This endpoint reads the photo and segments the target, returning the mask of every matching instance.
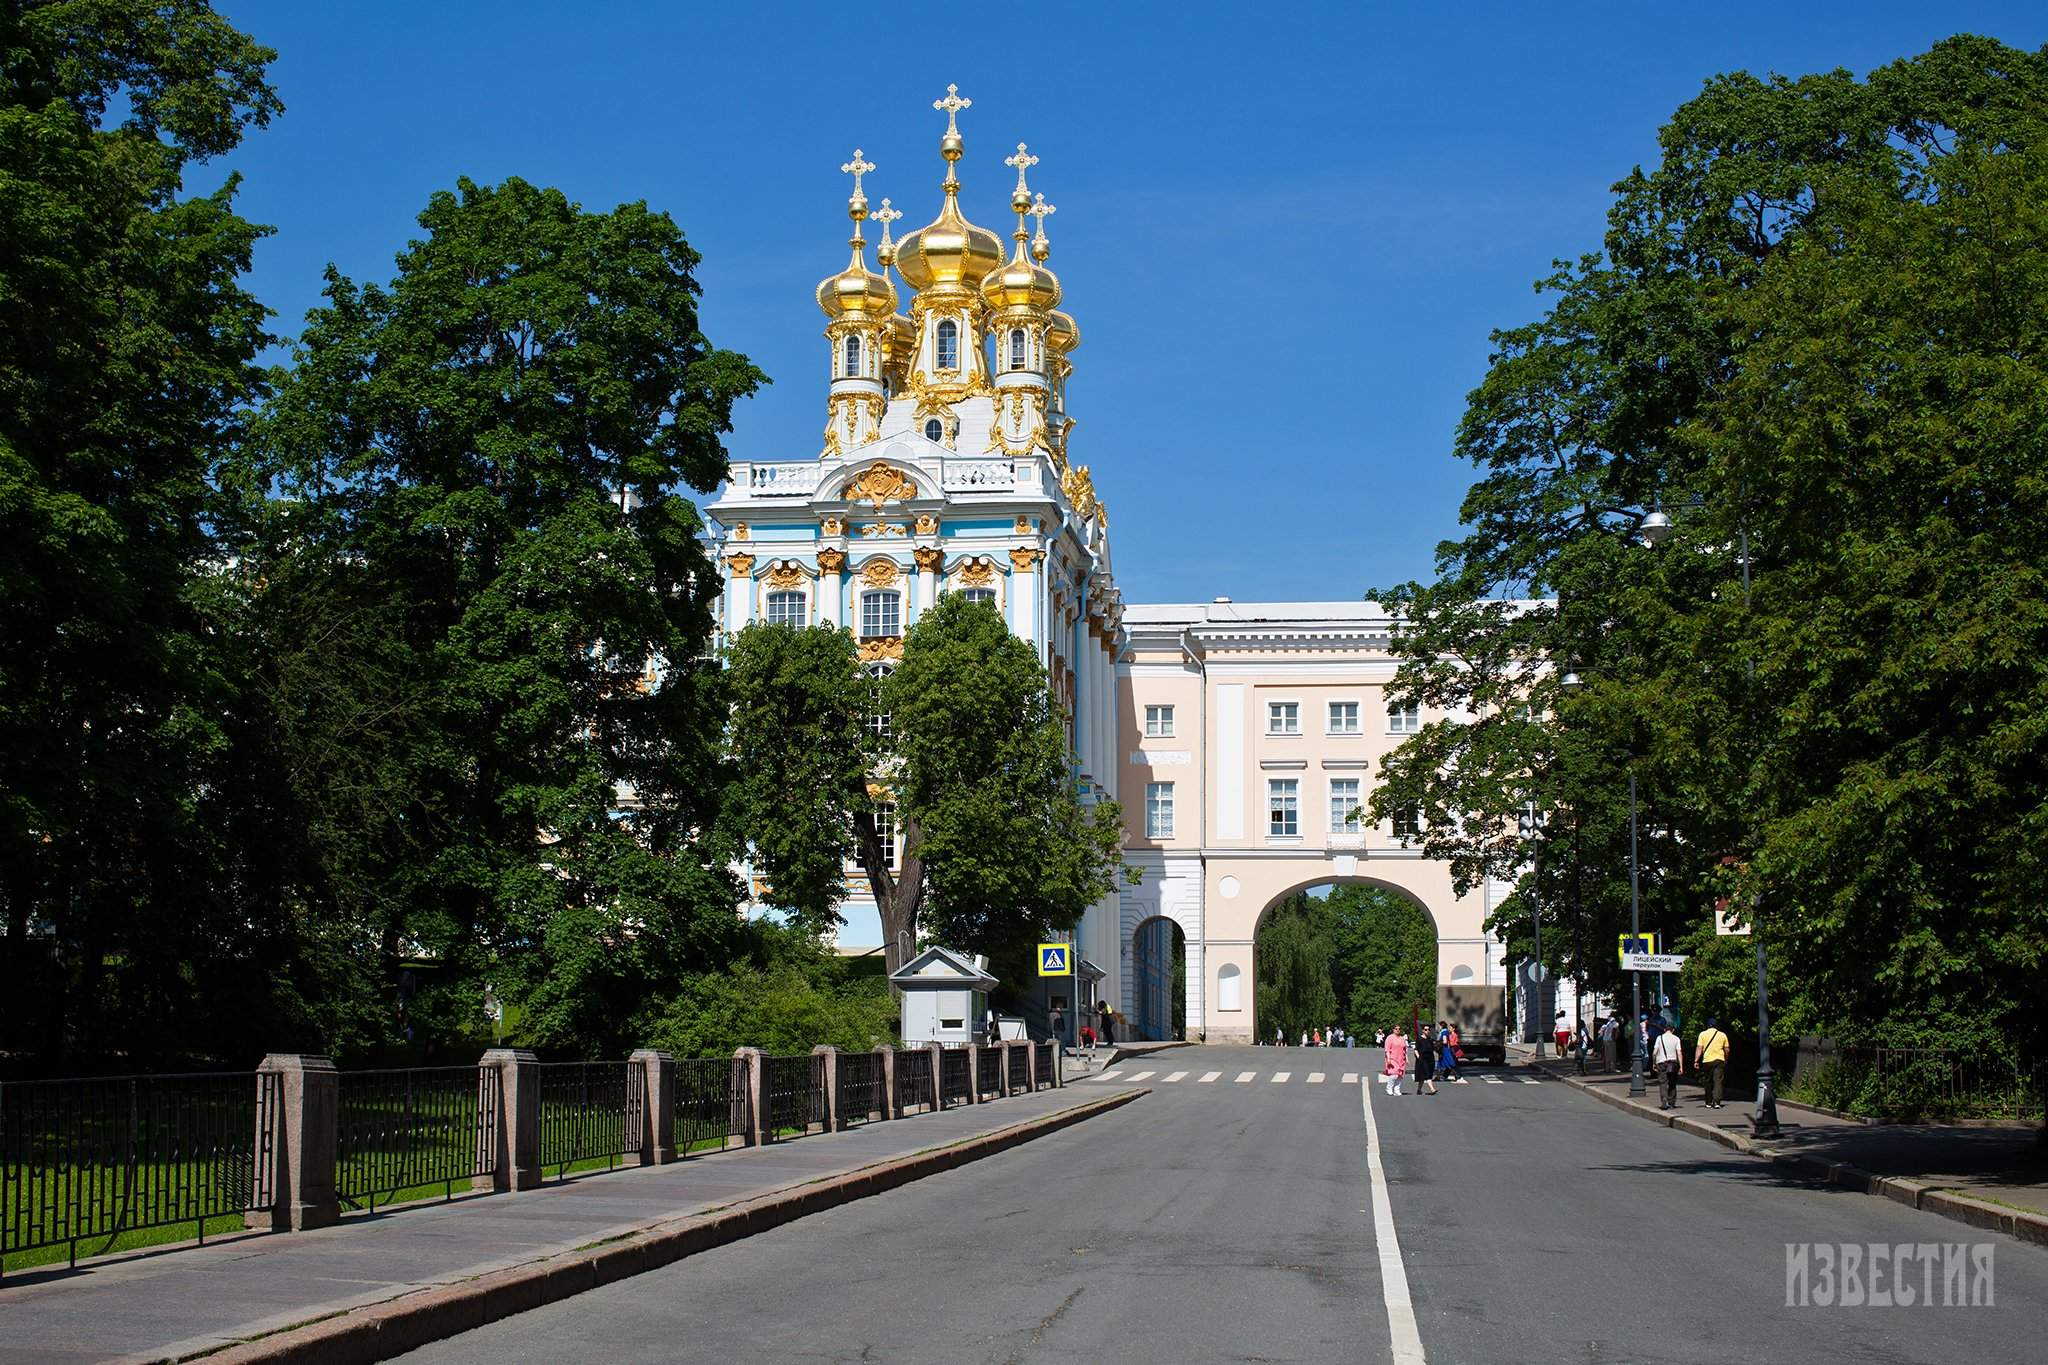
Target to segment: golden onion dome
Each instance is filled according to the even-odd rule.
[[[1065,354],[1077,348],[1081,341],[1080,331],[1076,322],[1068,313],[1055,309],[1049,313],[1050,320],[1047,332],[1047,346],[1056,353]]]
[[[965,147],[956,126],[957,111],[971,106],[971,101],[957,96],[957,86],[949,85],[946,98],[934,102],[934,108],[948,113],[948,126],[940,148],[948,170],[942,186],[945,196],[940,213],[933,222],[904,236],[896,245],[896,267],[916,290],[977,282],[1004,262],[1000,240],[995,234],[966,220],[959,208],[957,165]]]
[[[857,148],[852,161],[842,166],[842,171],[854,175],[854,185],[847,212],[855,227],[849,242],[853,254],[846,269],[822,281],[816,291],[817,302],[828,317],[835,318],[849,314],[883,317],[893,314],[896,304],[896,292],[888,277],[867,269],[862,224],[868,215],[868,207],[861,183],[863,174],[876,168],[864,161],[861,150]]]
[[[1017,168],[1018,178],[1012,200],[1012,208],[1017,216],[1017,227],[1013,235],[1015,246],[1010,261],[981,278],[981,290],[985,301],[991,309],[1019,308],[1049,309],[1060,300],[1060,284],[1051,270],[1026,258],[1027,231],[1025,218],[1035,211],[1033,198],[1026,184],[1026,170],[1040,159],[1027,153],[1027,144],[1020,142],[1015,155],[1005,160],[1005,164]],[[1044,213],[1055,211],[1038,195],[1037,200]]]
[[[1051,309],[1046,340],[1049,347],[1056,353],[1064,354],[1078,347],[1081,340],[1078,325],[1070,315],[1057,309]],[[1043,194],[1034,195],[1032,206],[1026,211],[1037,220],[1037,230],[1030,247],[1031,258],[1049,277],[1053,273],[1044,266],[1051,252],[1044,226],[1045,218],[1056,211],[1055,206],[1045,202]]]

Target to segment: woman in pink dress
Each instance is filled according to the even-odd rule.
[[[1385,1049],[1386,1057],[1382,1077],[1390,1097],[1401,1094],[1401,1083],[1406,1073],[1409,1056],[1409,1041],[1406,1037],[1402,1026],[1397,1025],[1391,1034],[1386,1038]]]

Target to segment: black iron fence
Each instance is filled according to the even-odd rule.
[[[940,1054],[940,1106],[945,1107],[965,1103],[970,1099],[970,1065],[966,1047],[945,1047]]]
[[[762,1100],[765,1111],[763,1127],[766,1140],[801,1135],[826,1121],[828,1110],[825,1057],[817,1054],[773,1055],[763,1055]]]
[[[674,1073],[675,1094],[674,1121],[677,1153],[726,1147],[732,1139],[746,1139],[752,1130],[751,1081],[747,1062],[739,1057],[676,1061]]]
[[[936,1106],[931,1052],[927,1049],[899,1050],[895,1057],[896,1111],[900,1116],[921,1108],[928,1111]]]
[[[2010,1118],[2038,1120],[2044,1118],[2044,1091],[2048,1091],[2048,1062],[2022,1063],[1952,1050],[1848,1046],[1835,1048],[1801,1068],[1786,1097],[1865,1115],[1896,1119]]]
[[[1005,1049],[999,1045],[977,1045],[976,1074],[978,1098],[992,1098],[1001,1096],[1005,1082],[1004,1063]]]
[[[341,1072],[338,1087],[336,1165],[336,1192],[344,1203],[356,1208],[374,1208],[380,1196],[387,1202],[430,1194],[435,1185],[451,1198],[455,1187],[494,1174],[498,1152],[499,1073],[495,1067],[462,1066]]]
[[[1007,1073],[1009,1088],[1012,1092],[1021,1092],[1030,1087],[1028,1048],[1014,1046],[1007,1049]]]
[[[277,1127],[282,1118],[281,1077],[243,1072],[0,1083],[0,1269],[8,1254],[61,1246],[75,1265],[80,1242],[89,1243],[87,1255],[104,1253],[130,1233],[191,1223],[202,1242],[209,1222],[271,1207],[276,1203]]]
[[[1054,1072],[1056,1045],[1052,1043],[1042,1043],[1036,1048],[1033,1063],[1035,1070],[1035,1082],[1037,1086],[1044,1087],[1052,1085],[1055,1079]]]
[[[885,1103],[884,1083],[885,1077],[884,1059],[874,1052],[841,1052],[838,1057],[838,1117],[841,1123],[850,1125],[883,1116]]]
[[[539,1162],[543,1171],[552,1166],[561,1175],[572,1165],[603,1161],[609,1170],[623,1155],[639,1152],[645,1115],[645,1070],[638,1064],[619,1062],[544,1063],[539,1065]]]

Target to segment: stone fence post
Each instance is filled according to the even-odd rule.
[[[266,1114],[276,1155],[275,1198],[270,1222],[274,1231],[305,1230],[331,1225],[339,1220],[339,1201],[336,1190],[336,1159],[338,1143],[339,1074],[331,1060],[321,1055],[269,1054],[259,1063],[258,1074],[278,1076],[272,1099],[278,1107],[272,1112],[264,1093],[269,1085],[259,1081],[256,1140],[263,1142]]]
[[[540,1076],[538,1055],[527,1049],[497,1049],[485,1051],[480,1066],[497,1070],[499,1097],[497,1121],[497,1144],[492,1181],[494,1189],[519,1191],[537,1188],[542,1183],[540,1160]]]
[[[629,1066],[640,1067],[642,1080],[642,1111],[640,1131],[638,1135],[639,1165],[667,1165],[677,1159],[675,1144],[675,1063],[672,1055],[664,1051],[643,1048],[635,1051],[629,1057]]]
[[[824,1058],[824,1085],[826,1097],[826,1111],[823,1131],[828,1133],[840,1131],[845,1125],[842,1118],[839,1083],[839,1049],[834,1045],[819,1044],[812,1049],[812,1056]]]
[[[743,1081],[746,1088],[745,1101],[748,1113],[746,1142],[755,1148],[764,1145],[764,1071],[761,1048],[741,1047],[734,1052],[735,1060],[743,1064],[745,1070]]]
[[[1037,1088],[1036,1052],[1039,1045],[1036,1041],[1028,1038],[1023,1043],[1026,1056],[1026,1074],[1025,1093],[1035,1092]]]
[[[897,1109],[896,1092],[896,1053],[894,1048],[877,1046],[874,1050],[882,1083],[882,1094],[879,1111],[883,1120],[891,1120],[901,1117]]]
[[[965,1047],[968,1074],[967,1089],[967,1103],[973,1105],[981,1103],[980,1088],[980,1057],[982,1048],[970,1041]]]
[[[940,1111],[944,1106],[943,1046],[935,1041],[927,1045],[931,1061],[931,1079],[930,1108],[932,1112]]]

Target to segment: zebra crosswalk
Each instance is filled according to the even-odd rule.
[[[1133,1071],[1118,1067],[1112,1067],[1094,1076],[1077,1079],[1094,1083],[1109,1082],[1134,1083],[1153,1081],[1163,1085],[1177,1084],[1195,1077],[1192,1083],[1200,1085],[1213,1084],[1226,1079],[1226,1072],[1219,1070],[1207,1070],[1197,1076],[1190,1070],[1177,1070],[1163,1073],[1150,1069]],[[1315,1085],[1329,1083],[1333,1074],[1322,1071],[1297,1072],[1285,1069],[1268,1073],[1253,1069],[1238,1071],[1229,1081],[1241,1085],[1262,1082],[1274,1085],[1302,1084]],[[1463,1081],[1444,1081],[1440,1084],[1467,1084],[1475,1079],[1484,1084],[1496,1086],[1519,1082],[1524,1085],[1542,1085],[1544,1080],[1529,1076],[1483,1074]],[[1380,1078],[1353,1070],[1335,1074],[1336,1083],[1344,1085],[1360,1084],[1368,1079],[1376,1081]]]

